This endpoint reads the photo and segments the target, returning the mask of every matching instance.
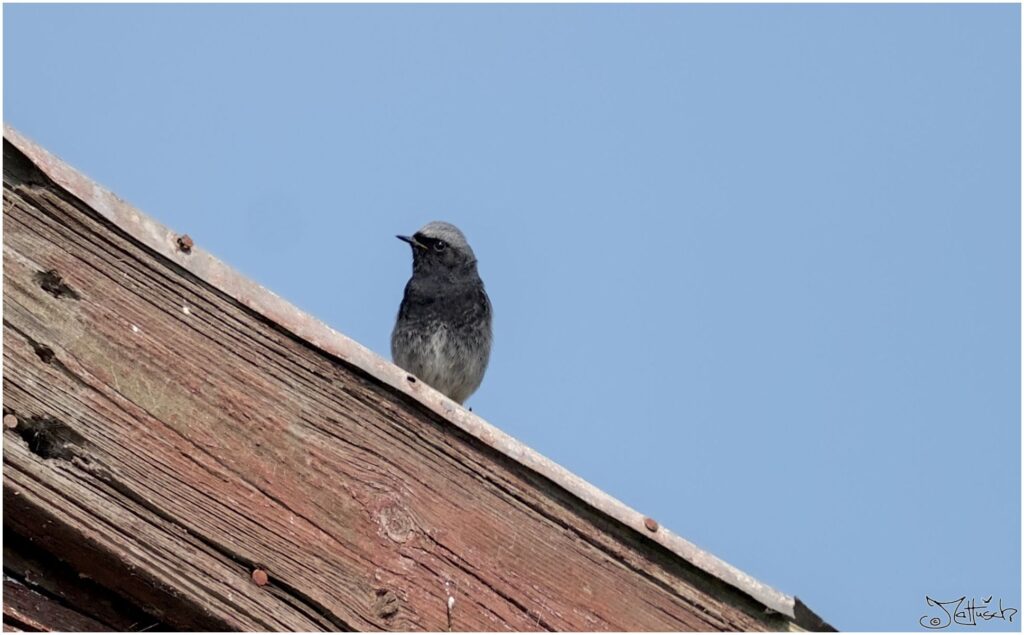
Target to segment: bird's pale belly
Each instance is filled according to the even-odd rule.
[[[437,390],[445,394],[455,401],[461,403],[479,387],[483,377],[487,358],[472,350],[474,334],[468,332],[462,333],[453,330],[449,325],[441,323],[424,333],[413,335],[407,332],[403,334],[405,341],[398,344],[393,352],[397,364],[412,373]],[[480,337],[476,336],[476,346],[480,344]]]

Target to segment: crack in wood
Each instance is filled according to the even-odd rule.
[[[34,584],[23,576],[4,567],[4,582],[6,587],[9,581],[15,582],[21,585],[33,593],[50,602],[84,618],[95,622],[102,627],[104,631],[114,631],[119,630],[103,622],[95,617],[82,614],[79,608],[70,604],[62,597],[51,592],[47,589],[38,585]],[[8,622],[8,616],[5,612],[4,621]]]

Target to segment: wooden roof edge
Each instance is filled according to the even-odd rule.
[[[532,449],[422,382],[412,382],[405,371],[241,274],[189,240],[185,251],[178,240],[185,235],[174,232],[93,181],[5,123],[4,138],[21,152],[49,178],[136,240],[311,345],[354,366],[395,390],[415,400],[453,425],[521,465],[553,482],[599,512],[629,527],[709,575],[748,595],[766,608],[790,619],[797,628],[815,631],[834,630],[797,598],[774,589],[677,535]]]

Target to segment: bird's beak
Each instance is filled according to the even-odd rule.
[[[415,248],[426,249],[426,246],[419,242],[413,237],[400,235],[398,235],[395,237],[408,243]]]

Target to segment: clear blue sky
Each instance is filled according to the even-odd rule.
[[[610,493],[770,585],[799,596],[839,628],[916,630],[926,597],[995,596],[1020,609],[1020,7],[975,6],[46,6],[6,5],[4,9],[4,119],[129,201],[332,326],[387,357],[389,335],[410,267],[409,247],[393,238],[436,218],[457,223],[470,237],[496,311],[496,343],[485,383],[469,404],[486,419]]]

